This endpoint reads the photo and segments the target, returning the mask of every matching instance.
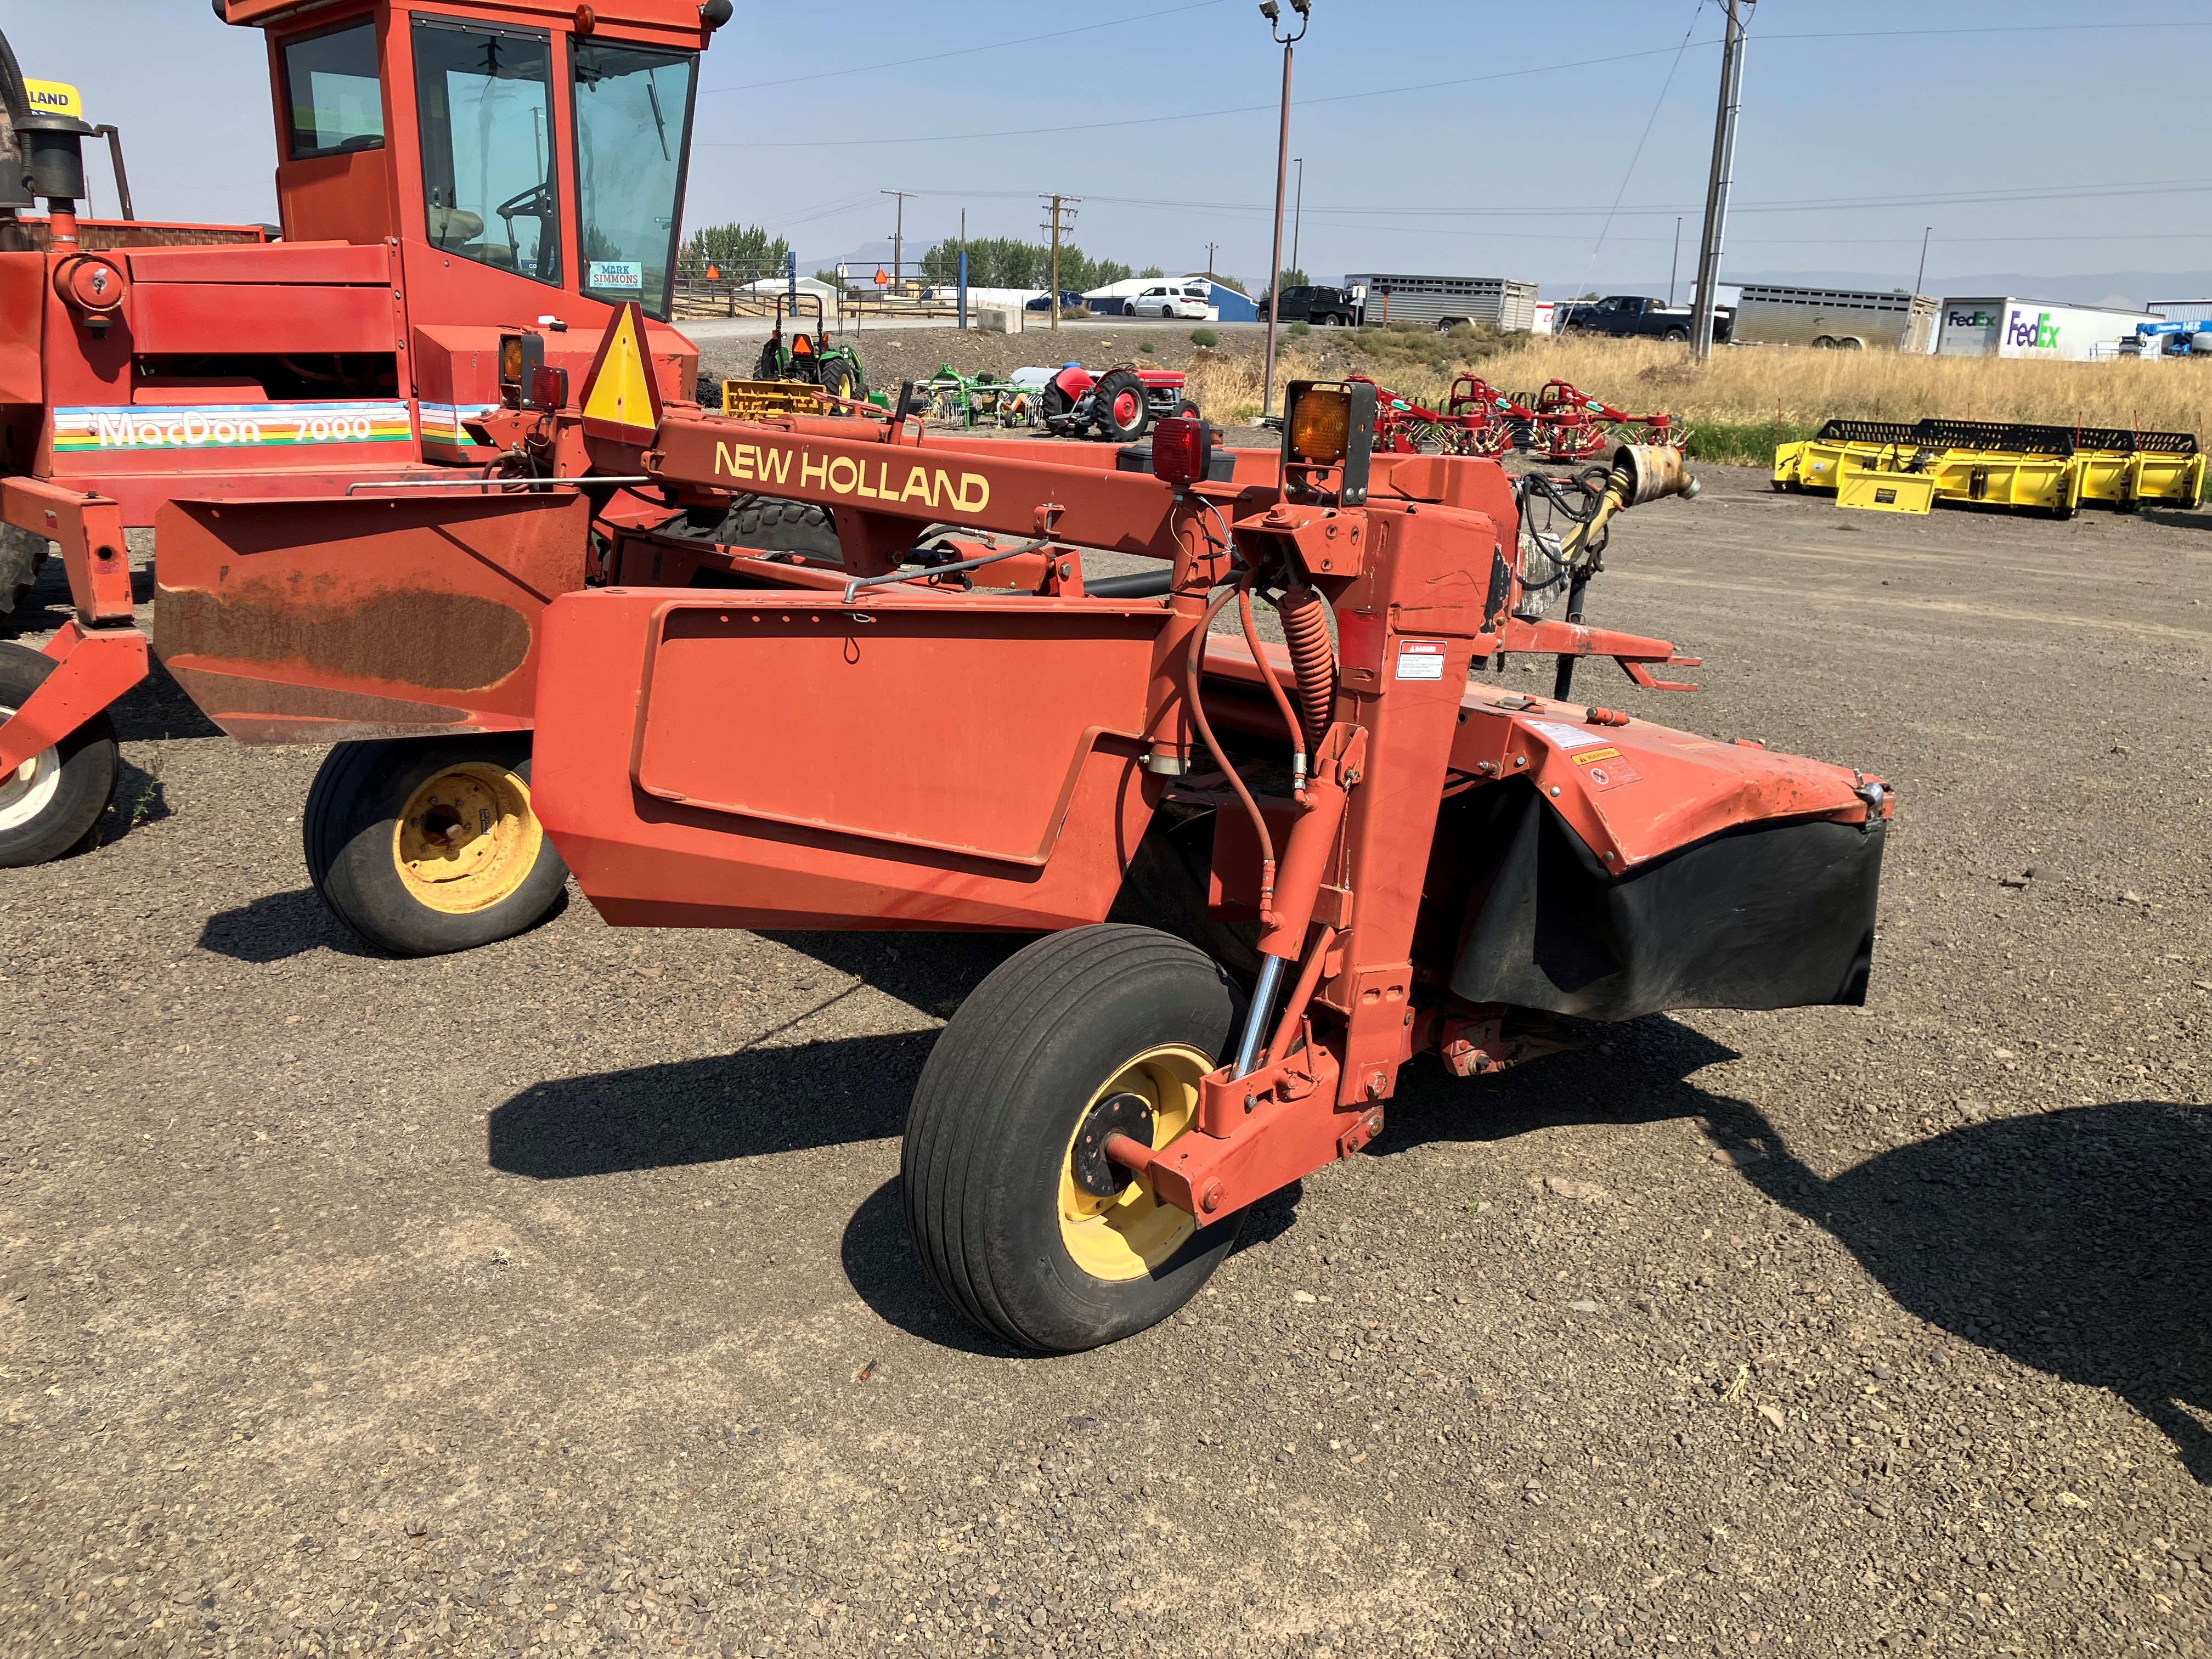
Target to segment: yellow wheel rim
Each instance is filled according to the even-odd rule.
[[[528,785],[515,772],[492,763],[469,763],[446,769],[422,784],[411,795],[394,827],[394,864],[410,895],[428,908],[448,914],[469,914],[495,906],[517,892],[538,862],[544,831],[531,805]]]
[[[1167,1261],[1197,1228],[1196,1219],[1187,1212],[1155,1200],[1143,1176],[1133,1180],[1118,1195],[1102,1199],[1087,1193],[1076,1181],[1073,1169],[1076,1139],[1093,1108],[1114,1094],[1133,1093],[1149,1100],[1153,1115],[1152,1146],[1163,1148],[1191,1126],[1197,1112],[1200,1081],[1215,1069],[1215,1061],[1194,1048],[1163,1044],[1128,1060],[1094,1092],[1078,1115],[1059,1165],[1059,1218],[1062,1242],[1077,1266],[1099,1280],[1124,1281],[1142,1277]]]

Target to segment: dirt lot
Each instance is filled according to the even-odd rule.
[[[465,957],[403,963],[362,956],[306,890],[295,821],[318,753],[235,747],[158,685],[120,710],[130,771],[99,847],[48,869],[0,872],[0,989],[8,1091],[0,1190],[0,1651],[1343,1655],[2212,1652],[2212,1363],[2203,1322],[2212,1254],[2212,886],[2203,850],[2212,777],[2212,514],[1856,517],[1716,468],[1706,496],[1625,520],[1591,613],[1707,656],[1697,696],[1634,693],[1607,670],[1584,683],[1640,713],[1865,766],[1900,790],[1869,1007],[1645,1018],[1592,1048],[1472,1085],[1414,1066],[1374,1151],[1262,1206],[1238,1253],[1185,1316],[1103,1352],[1042,1362],[981,1343],[939,1303],[908,1251],[895,1176],[903,1103],[942,1018],[1012,945],[986,939],[612,932],[580,901],[534,934]]]

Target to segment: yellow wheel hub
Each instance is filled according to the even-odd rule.
[[[449,768],[422,783],[410,798],[395,828],[392,857],[410,896],[430,908],[450,914],[470,914],[494,906],[517,892],[536,864],[544,836],[531,805],[528,786],[516,773],[495,763],[470,763]]]
[[[1133,1094],[1148,1100],[1153,1117],[1152,1146],[1164,1147],[1191,1126],[1197,1112],[1200,1081],[1215,1069],[1215,1061],[1193,1048],[1165,1044],[1135,1056],[1098,1088],[1078,1115],[1059,1166],[1059,1218],[1062,1239],[1075,1264],[1096,1279],[1121,1282],[1142,1277],[1167,1261],[1198,1227],[1190,1213],[1154,1199],[1143,1176],[1134,1178],[1116,1195],[1100,1199],[1085,1191],[1074,1177],[1075,1140],[1093,1108],[1114,1095]]]

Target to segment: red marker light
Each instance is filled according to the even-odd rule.
[[[1206,478],[1208,474],[1212,447],[1212,432],[1203,419],[1189,416],[1170,416],[1161,419],[1154,428],[1152,445],[1153,472],[1178,490]]]

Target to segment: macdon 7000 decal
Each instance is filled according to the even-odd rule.
[[[121,450],[228,449],[352,443],[408,443],[413,440],[413,424],[406,401],[283,403],[188,407],[164,406],[58,408],[54,410],[54,449],[64,453]]]
[[[933,512],[950,507],[965,512],[979,512],[989,504],[989,483],[983,476],[962,471],[957,480],[945,471],[896,460],[857,461],[843,456],[829,458],[759,445],[716,442],[714,473],[741,482],[782,483],[790,479],[795,458],[800,487],[813,486],[835,494],[890,502],[922,501]]]

